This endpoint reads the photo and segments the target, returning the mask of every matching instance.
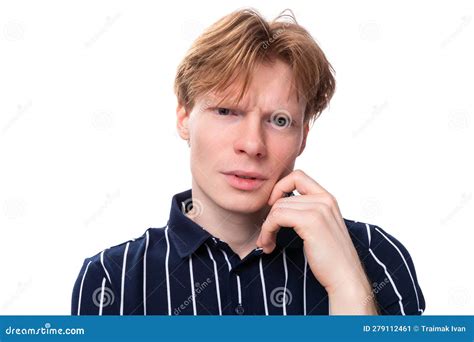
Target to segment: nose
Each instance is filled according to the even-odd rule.
[[[266,146],[264,142],[264,137],[261,120],[257,114],[253,116],[248,112],[247,115],[243,118],[239,124],[239,127],[236,133],[237,135],[234,141],[234,150],[236,154],[246,153],[249,157],[254,158],[262,159],[266,154]]]

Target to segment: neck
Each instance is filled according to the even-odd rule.
[[[221,207],[210,198],[197,186],[193,186],[192,193],[193,199],[193,203],[199,203],[202,209],[201,214],[190,212],[185,215],[202,227],[212,235],[227,243],[232,250],[242,259],[256,248],[256,244],[261,228],[263,222],[270,210],[270,206],[266,205],[260,210],[256,212],[250,213],[231,211]]]

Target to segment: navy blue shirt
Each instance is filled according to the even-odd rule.
[[[163,228],[150,228],[140,237],[109,248],[85,260],[74,285],[72,297],[72,315],[329,315],[328,294],[312,273],[303,250],[303,241],[290,227],[279,230],[275,251],[265,255],[259,247],[242,259],[224,242],[213,236],[184,214],[192,197],[191,189],[173,196],[169,219]],[[408,251],[400,242],[381,228],[370,224],[344,219],[354,245],[365,269],[381,314],[394,315],[421,315],[425,308],[425,301],[418,282],[413,262]]]

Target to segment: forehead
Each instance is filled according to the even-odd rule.
[[[241,100],[237,102],[243,86],[243,79],[238,78],[236,82],[229,84],[229,86],[224,92],[212,92],[207,94],[204,98],[209,102],[222,101],[222,105],[232,105],[236,106],[240,109],[249,111],[256,108],[266,112],[281,109],[285,109],[296,114],[303,114],[305,103],[303,97],[297,95],[297,89],[294,85],[294,77],[291,69],[289,65],[279,60],[269,63],[262,63],[257,65],[251,77],[249,85]]]

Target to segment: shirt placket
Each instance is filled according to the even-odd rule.
[[[224,257],[226,258],[226,262],[231,265],[228,274],[229,278],[228,287],[230,298],[230,304],[231,302],[234,310],[231,310],[232,314],[241,315],[245,314],[246,309],[242,301],[242,287],[240,274],[239,274],[246,264],[251,260],[255,258],[260,256],[263,252],[263,248],[256,248],[245,257],[241,260],[232,250],[228,245],[228,244],[214,237],[212,237],[214,247],[223,251]],[[235,282],[237,291],[236,295],[233,290],[232,282]]]

